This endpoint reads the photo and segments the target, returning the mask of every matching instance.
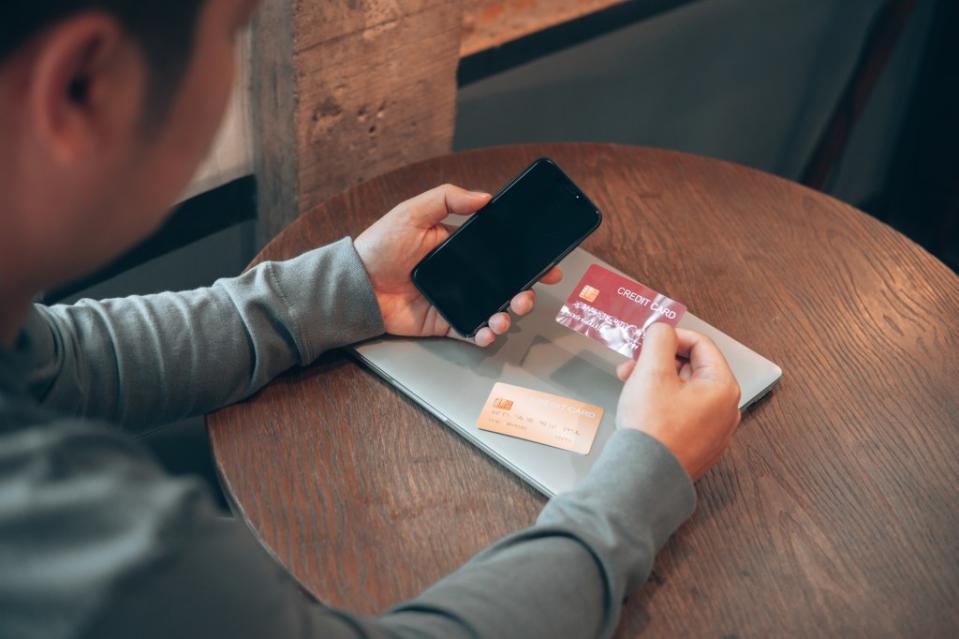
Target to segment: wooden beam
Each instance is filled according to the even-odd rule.
[[[503,44],[556,25],[623,3],[625,0],[463,0],[463,32],[459,56],[465,57]]]
[[[260,238],[268,240],[298,215],[349,186],[389,170],[451,149],[455,113],[456,71],[459,56],[461,13],[460,2],[421,0],[400,3],[383,0],[267,0],[253,27],[255,161],[260,193]]]
[[[284,0],[268,0],[262,3],[254,18],[251,37],[251,112],[254,165],[257,187],[258,243],[262,244],[281,230],[289,219],[293,219],[299,212],[298,150],[295,143],[296,81],[293,54],[293,4]]]

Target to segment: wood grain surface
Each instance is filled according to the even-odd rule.
[[[259,259],[282,259],[361,230],[401,200],[445,181],[494,191],[539,155],[553,156],[605,212],[604,223],[584,247],[655,289],[687,303],[691,310],[781,365],[785,375],[778,389],[747,413],[728,453],[698,484],[698,510],[660,553],[648,584],[630,598],[619,631],[620,636],[813,637],[957,636],[959,614],[959,278],[908,239],[845,204],[785,180],[735,165],[673,152],[612,145],[566,144],[495,148],[441,157],[398,170],[352,188],[298,219],[264,249]],[[325,601],[363,613],[376,613],[419,592],[498,537],[531,523],[545,501],[516,478],[351,359],[333,352],[314,365],[283,376],[250,400],[209,416],[210,431],[221,474],[249,524],[297,578]]]

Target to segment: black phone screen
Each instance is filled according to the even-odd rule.
[[[506,307],[513,296],[530,286],[554,264],[599,226],[601,213],[552,160],[542,159],[535,162],[418,264],[412,274],[413,282],[458,332],[469,337],[484,324],[492,314]]]

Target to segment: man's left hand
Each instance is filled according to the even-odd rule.
[[[383,317],[386,332],[393,335],[410,336],[441,336],[460,337],[449,324],[423,296],[411,281],[410,274],[415,265],[428,253],[448,237],[452,230],[441,222],[448,214],[471,215],[488,203],[491,196],[486,193],[469,191],[446,183],[398,205],[356,238],[354,245],[367,270]],[[509,330],[511,319],[509,313],[501,312],[491,316],[486,326],[477,331],[472,341],[483,348]],[[511,299],[510,310],[517,315],[523,315],[533,310],[536,292],[527,289]],[[554,267],[540,281],[547,284],[557,284],[562,278],[560,270]]]

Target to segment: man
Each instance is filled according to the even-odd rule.
[[[402,203],[353,241],[349,237],[284,263],[268,263],[207,289],[47,308],[31,304],[36,292],[95,268],[154,229],[205,153],[229,95],[234,38],[255,8],[253,0],[7,0],[0,9],[0,365],[0,637],[259,637],[368,636],[505,637],[607,636],[615,627],[624,595],[646,580],[656,551],[694,509],[693,483],[721,455],[738,422],[738,388],[721,354],[705,337],[659,325],[651,328],[640,360],[617,371],[625,382],[616,417],[619,428],[591,473],[575,491],[551,499],[534,525],[491,546],[421,595],[378,618],[362,618],[312,602],[236,521],[218,517],[199,481],[167,477],[128,433],[149,425],[208,411],[247,396],[289,366],[309,364],[320,352],[383,333],[414,336],[449,335],[449,327],[409,282],[410,267],[447,234],[439,222],[448,212],[469,215],[490,197],[447,185]],[[496,314],[474,340],[483,347],[508,331],[510,315]],[[532,291],[514,297],[511,310],[520,316],[535,303]],[[689,359],[677,370],[677,353]]]

